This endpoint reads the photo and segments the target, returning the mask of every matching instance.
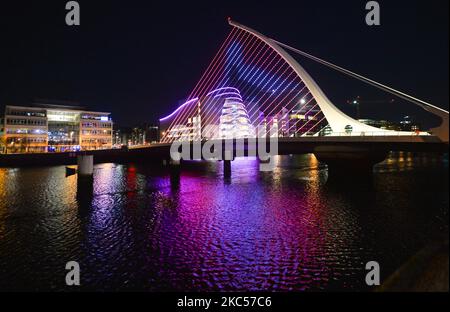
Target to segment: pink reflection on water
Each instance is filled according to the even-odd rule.
[[[257,160],[235,160],[232,165],[233,174],[230,183],[183,172],[181,179],[175,219],[165,223],[160,233],[161,245],[167,247],[167,256],[172,264],[164,273],[175,279],[180,269],[191,282],[191,287],[198,288],[249,290],[277,290],[307,289],[312,286],[319,287],[329,279],[329,268],[324,262],[321,256],[327,243],[321,203],[307,205],[311,195],[315,200],[314,189],[300,196],[294,189],[274,184],[268,186],[254,183],[260,178],[259,165]],[[163,256],[160,261],[168,261]],[[178,268],[173,272],[171,267]]]

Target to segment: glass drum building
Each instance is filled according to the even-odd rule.
[[[160,119],[161,138],[165,138],[166,142],[203,140],[265,137],[271,132],[270,136],[287,137],[315,134],[318,125],[325,127],[318,117],[320,110],[317,106],[302,98],[297,99],[299,104],[290,109],[284,108],[278,111],[275,109],[279,102],[265,100],[262,104],[253,97],[251,100],[245,99],[240,90],[234,87],[222,87],[209,92],[203,97],[190,100],[181,105],[170,115]],[[285,93],[281,93],[280,97],[286,97]]]

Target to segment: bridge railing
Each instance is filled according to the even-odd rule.
[[[376,131],[374,132],[332,132],[328,134],[324,135],[320,135],[316,134],[312,135],[300,135],[282,136],[278,136],[278,139],[299,138],[319,138],[348,137],[361,138],[368,137],[366,138],[375,137],[390,137],[417,138],[423,136],[434,136],[428,132],[418,132],[398,131]],[[224,140],[224,138],[202,138],[206,141],[211,140]],[[191,142],[194,140],[174,140],[174,142]],[[245,137],[245,139],[262,139],[266,138],[258,137]],[[144,147],[146,146],[135,146],[131,148],[137,148]],[[172,142],[168,142],[165,144],[169,144]],[[243,137],[239,139],[244,139]],[[229,138],[227,139],[233,139]],[[234,139],[238,138],[233,138]]]
[[[427,136],[431,135],[430,133],[426,132],[418,132],[398,131],[378,131],[374,132],[333,132],[324,136],[329,137],[361,137],[382,136],[394,136],[398,137],[403,136],[401,137],[408,136],[414,137],[421,136]]]

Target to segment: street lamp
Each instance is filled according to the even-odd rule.
[[[357,113],[357,118],[355,119],[359,120],[360,118],[360,97],[358,96],[357,98],[352,101],[348,101],[348,103],[356,107]]]

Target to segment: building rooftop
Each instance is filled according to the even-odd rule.
[[[31,105],[35,107],[45,108],[58,109],[81,110],[80,111],[86,110],[85,109],[87,108],[82,106],[66,105],[55,104],[37,103],[32,103]]]
[[[5,109],[6,108],[32,109],[36,110],[41,109],[58,110],[65,111],[72,111],[89,113],[93,113],[106,115],[110,115],[112,113],[108,112],[105,112],[89,110],[85,107],[81,106],[73,106],[65,105],[53,104],[37,103],[33,103],[28,106],[24,105],[6,105]]]

